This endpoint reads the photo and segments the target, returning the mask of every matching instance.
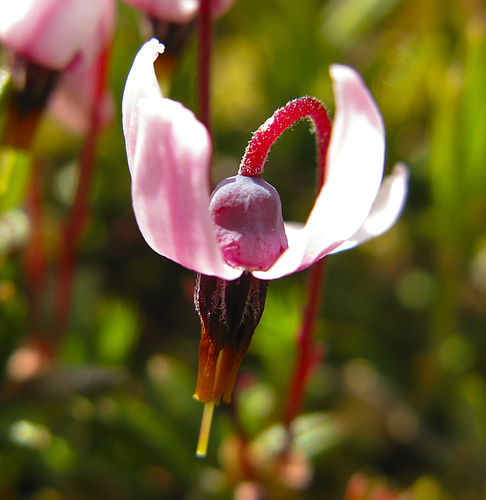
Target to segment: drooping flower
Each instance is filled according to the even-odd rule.
[[[0,2],[0,42],[7,51],[7,60],[10,66],[13,94],[9,108],[6,143],[27,148],[36,125],[50,98],[52,101],[51,110],[55,116],[75,132],[86,132],[94,104],[94,91],[99,75],[99,59],[103,57],[111,42],[115,26],[116,9],[114,0],[21,0],[14,2]],[[110,97],[108,93],[104,98],[104,111],[102,115],[108,123],[110,116]]]
[[[13,2],[4,1],[0,3],[0,42],[17,54],[42,66],[55,70],[64,70],[85,47],[106,11],[106,4],[113,0],[17,0]]]
[[[106,68],[100,67],[106,63],[106,54],[109,50],[115,30],[116,18],[116,8],[113,0],[104,0],[102,13],[98,20],[94,30],[84,44],[75,59],[61,75],[55,90],[50,98],[47,111],[71,131],[82,136],[89,130],[93,107],[97,106],[102,128],[112,122],[115,112],[113,96],[105,84],[101,98],[97,96],[97,89],[99,85],[100,71],[106,72]]]
[[[336,101],[336,109],[331,133],[329,120],[322,104],[311,98],[296,99],[277,111],[254,135],[247,148],[237,176],[222,181],[210,196],[209,179],[211,140],[205,126],[182,104],[163,97],[155,79],[153,63],[164,48],[154,38],[143,46],[136,57],[127,79],[122,103],[123,123],[129,168],[131,173],[133,209],[140,229],[146,241],[156,252],[198,273],[194,300],[202,323],[196,398],[207,403],[230,400],[236,372],[262,314],[268,281],[306,268],[330,253],[350,248],[384,232],[395,223],[406,197],[408,171],[399,163],[383,182],[385,142],[383,123],[375,102],[358,74],[349,67],[333,65],[330,70]],[[326,164],[324,181],[305,224],[283,223],[279,195],[261,177],[268,150],[280,134],[297,120],[308,115],[316,128],[319,163]]]
[[[210,201],[208,174],[210,168],[211,144],[209,133],[192,112],[179,103],[162,96],[155,77],[153,62],[164,48],[153,38],[145,44],[138,53],[128,76],[122,101],[123,123],[129,168],[131,173],[133,206],[139,227],[146,241],[156,252],[194,271],[228,280],[234,280],[243,273],[245,267],[230,265],[225,259],[218,242],[216,231],[209,209]],[[406,196],[407,170],[400,163],[382,185],[385,140],[382,121],[376,106],[358,74],[349,67],[333,65],[331,71],[336,99],[336,109],[327,159],[326,179],[304,226],[284,225],[289,247],[267,270],[250,270],[258,279],[275,279],[306,268],[329,253],[353,247],[388,230],[396,221]]]
[[[82,136],[88,132],[91,120],[93,107],[98,106],[97,110],[102,128],[112,123],[115,115],[115,108],[114,99],[110,89],[105,88],[100,103],[96,102],[98,99],[96,94],[100,68],[98,63],[87,66],[78,63],[72,70],[64,72],[61,76],[56,87],[47,104],[47,113],[52,116],[72,133]]]

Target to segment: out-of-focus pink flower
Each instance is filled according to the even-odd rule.
[[[165,21],[175,23],[187,23],[195,17],[201,0],[125,0],[125,2],[141,10],[151,17]],[[213,11],[215,16],[222,16],[231,6],[236,0],[213,0]]]
[[[5,0],[0,3],[0,41],[14,52],[42,66],[56,70],[63,70],[77,57],[84,47],[84,57],[92,57],[88,53],[91,49],[95,49],[99,42],[91,38],[100,25],[102,18],[106,15],[108,2],[112,4],[113,0],[17,0],[10,2]]]
[[[136,57],[127,79],[122,103],[123,123],[129,166],[132,178],[132,195],[134,211],[140,229],[147,243],[158,253],[194,271],[226,280],[234,280],[247,270],[257,278],[263,280],[275,279],[306,268],[329,253],[352,247],[385,231],[393,225],[400,213],[406,196],[408,173],[404,165],[397,165],[392,174],[382,183],[385,143],[384,130],[381,117],[374,101],[358,74],[348,66],[332,65],[330,72],[333,80],[336,108],[330,143],[327,155],[326,180],[304,225],[285,224],[288,247],[271,262],[259,268],[253,265],[237,264],[227,256],[221,237],[214,209],[210,209],[209,180],[211,141],[207,130],[194,114],[179,103],[163,97],[156,81],[153,63],[164,48],[153,38],[143,46]],[[236,232],[240,223],[241,208],[233,211]],[[255,235],[262,233],[250,231],[245,245],[248,249]]]
[[[96,100],[96,85],[99,69],[95,63],[89,66],[78,65],[71,71],[63,72],[56,88],[48,103],[47,112],[73,133],[79,135],[85,135],[90,125],[90,115]],[[115,106],[113,96],[109,89],[106,89],[100,103],[98,111],[101,129],[107,126],[113,121],[115,114]]]
[[[98,62],[98,58],[103,56],[102,52],[111,42],[115,28],[116,12],[113,0],[99,0],[103,7],[103,11],[94,30],[66,71],[62,73],[55,90],[48,104],[48,112],[76,134],[85,134],[89,126],[90,114],[95,101],[100,68]],[[113,97],[109,90],[105,89],[100,106],[99,114],[102,128],[113,120],[115,107]]]
[[[73,66],[81,65],[85,67],[93,65],[96,59],[99,55],[112,41],[116,26],[116,6],[114,0],[98,0],[99,4],[97,8],[101,8],[90,35],[82,45],[76,58],[72,63]]]

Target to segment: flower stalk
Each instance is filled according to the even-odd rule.
[[[54,90],[59,77],[59,71],[44,67],[24,57],[12,52],[9,59],[10,65],[10,75],[12,87],[7,103],[2,137],[0,139],[0,145],[31,152],[37,130],[48,101]],[[42,162],[36,158],[32,162],[32,172],[26,200],[26,208],[31,224],[31,235],[24,251],[24,270],[30,303],[29,320],[29,328],[33,334],[38,334],[41,330],[40,314],[43,288],[45,283],[47,265],[47,259],[43,236],[42,222],[43,218],[42,209]]]
[[[325,353],[325,349],[314,342],[315,328],[319,312],[319,307],[321,302],[323,289],[326,264],[326,259],[324,258],[312,265],[308,273],[307,300],[304,311],[301,324],[297,333],[296,344],[297,353],[295,365],[290,380],[284,417],[284,423],[289,433],[291,424],[295,418],[300,412],[306,387],[313,372],[317,365],[323,360]]]
[[[206,127],[211,132],[210,99],[210,78],[211,56],[213,41],[213,16],[212,14],[213,0],[201,0],[198,15],[198,109],[198,118]]]
[[[308,96],[291,101],[274,113],[254,134],[246,149],[239,168],[239,174],[250,176],[260,175],[263,170],[270,148],[284,131],[303,118],[309,118],[313,125],[316,136],[317,155],[319,170],[318,187],[323,184],[327,149],[329,144],[331,125],[327,112],[323,104],[318,100]]]
[[[26,208],[31,224],[31,236],[24,250],[24,270],[30,306],[29,313],[29,330],[34,337],[42,331],[41,310],[43,294],[46,279],[48,263],[43,233],[43,214],[42,191],[41,184],[43,165],[41,160],[35,159],[33,162],[33,171],[30,186],[26,198]]]
[[[69,317],[75,268],[77,247],[81,236],[87,222],[89,214],[89,197],[95,165],[96,148],[102,124],[102,119],[100,114],[101,104],[106,90],[111,47],[107,46],[101,53],[97,61],[97,79],[94,91],[94,97],[90,117],[90,124],[80,157],[80,174],[73,204],[62,229],[62,243],[60,263],[58,269],[56,297],[56,315],[57,331],[60,335],[65,328]]]
[[[303,118],[308,118],[312,123],[316,138],[318,172],[317,177],[318,190],[322,188],[326,175],[326,161],[331,129],[331,123],[323,104],[316,99],[306,96],[292,101],[275,112],[254,134],[246,150],[240,165],[239,174],[254,176],[262,173],[271,146],[285,130]],[[320,259],[309,270],[307,301],[301,325],[297,337],[297,359],[291,379],[284,419],[287,430],[298,413],[301,407],[306,385],[313,370],[323,357],[324,351],[313,344],[315,325],[318,316],[324,279],[325,259]]]

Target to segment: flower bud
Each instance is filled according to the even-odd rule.
[[[209,207],[213,222],[216,227],[216,233],[220,249],[226,262],[233,267],[242,267],[249,271],[264,271],[270,268],[278,258],[288,247],[283,221],[281,203],[278,193],[275,188],[263,180],[261,176],[252,176],[238,175],[226,179],[219,183],[212,194]]]

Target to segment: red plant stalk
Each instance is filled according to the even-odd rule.
[[[42,222],[43,217],[42,210],[42,198],[41,187],[42,167],[39,160],[35,159],[33,162],[33,169],[31,183],[26,199],[26,208],[31,224],[31,235],[28,243],[25,248],[24,255],[24,270],[28,291],[30,305],[29,318],[29,330],[34,336],[42,331],[40,314],[42,293],[45,282],[47,267],[47,260],[44,242]]]
[[[316,134],[316,140],[318,167],[318,190],[325,181],[326,167],[326,157],[329,144],[331,125],[326,111],[321,102],[309,97],[303,97],[290,102],[285,106],[276,111],[254,134],[246,150],[240,166],[239,173],[245,175],[260,175],[271,146],[282,133],[286,129],[305,116],[311,120]],[[324,356],[324,350],[315,344],[314,339],[315,327],[321,301],[325,264],[325,260],[321,259],[312,266],[309,271],[308,295],[301,326],[297,336],[297,357],[294,369],[291,376],[287,401],[284,418],[285,424],[288,430],[291,423],[299,412],[303,401],[306,386],[314,369]]]
[[[330,120],[322,103],[310,97],[303,97],[290,102],[276,111],[253,135],[240,164],[239,175],[256,176],[262,173],[271,146],[285,130],[301,119],[306,118],[311,119],[316,137],[318,168],[318,187],[320,188],[325,179],[325,166],[331,128]],[[306,385],[312,370],[323,356],[323,351],[314,345],[314,331],[319,308],[323,279],[324,261],[322,259],[311,267],[308,300],[301,329],[298,338],[298,350],[297,361],[292,378],[285,420],[287,427],[299,411]],[[199,47],[198,58],[198,83],[199,117],[210,132],[210,61],[212,46],[212,25],[211,8],[212,0],[201,0],[198,21],[198,43]],[[204,442],[202,448],[208,443],[206,434],[202,440]]]
[[[210,110],[210,80],[211,58],[213,39],[213,27],[212,10],[213,0],[200,0],[197,23],[198,32],[197,86],[198,110],[198,118],[207,128],[210,135],[212,137]],[[196,455],[202,457],[206,454],[214,406],[213,402],[205,404],[198,443]],[[208,186],[212,186],[211,170],[209,172]]]
[[[31,152],[36,133],[49,97],[54,89],[59,76],[58,72],[40,66],[17,54],[10,59],[10,74],[12,86],[12,92],[8,100],[5,112],[3,134],[0,138],[0,145],[20,150]],[[42,166],[40,160],[33,157],[30,183],[26,197],[26,211],[29,217],[31,228],[31,235],[25,247],[23,257],[24,276],[30,305],[29,309],[28,328],[35,336],[43,329],[40,314],[47,268],[47,262],[46,251],[43,239],[42,214]]]
[[[307,95],[289,102],[283,107],[278,109],[253,135],[246,149],[239,168],[239,174],[249,176],[261,175],[263,170],[270,148],[282,133],[298,121],[304,118],[311,119],[316,136],[316,141],[318,165],[318,188],[324,182],[326,155],[330,137],[331,124],[324,106],[321,102]]]
[[[213,0],[201,0],[198,15],[198,118],[207,128],[211,133],[210,98],[210,78],[211,56],[213,41],[213,25],[212,8]]]
[[[327,113],[321,102],[309,97],[304,97],[292,101],[279,110],[256,131],[246,150],[240,166],[240,174],[247,175],[259,175],[262,171],[270,148],[284,130],[290,127],[297,121],[305,117],[311,120],[315,129],[318,165],[318,189],[322,186],[325,179],[325,170],[326,156],[329,143],[331,126]],[[297,359],[291,378],[284,419],[287,429],[300,410],[306,387],[313,370],[322,358],[324,354],[323,350],[314,344],[314,332],[322,293],[325,262],[323,258],[312,266],[309,272],[308,296],[301,326],[297,338]]]
[[[212,136],[211,124],[210,101],[210,81],[211,55],[213,43],[213,27],[212,8],[213,0],[201,0],[198,15],[198,64],[197,75],[198,109],[198,118],[206,127]],[[212,186],[211,172],[209,172],[209,185]]]
[[[297,353],[296,360],[289,386],[284,417],[284,424],[288,430],[296,416],[300,413],[307,385],[316,367],[322,360],[325,354],[324,348],[315,344],[314,339],[315,328],[321,302],[326,263],[325,257],[315,263],[309,270],[308,278],[307,297],[307,302],[305,307],[301,324],[297,336]]]
[[[107,47],[101,54],[97,63],[97,79],[94,92],[94,98],[90,118],[90,124],[80,156],[79,164],[80,174],[73,204],[70,212],[62,228],[62,243],[60,260],[57,279],[56,302],[55,316],[57,333],[61,334],[66,327],[71,308],[72,292],[75,270],[77,247],[81,236],[87,224],[89,213],[89,197],[95,166],[96,147],[101,127],[101,106],[107,85],[108,72],[111,47]]]

